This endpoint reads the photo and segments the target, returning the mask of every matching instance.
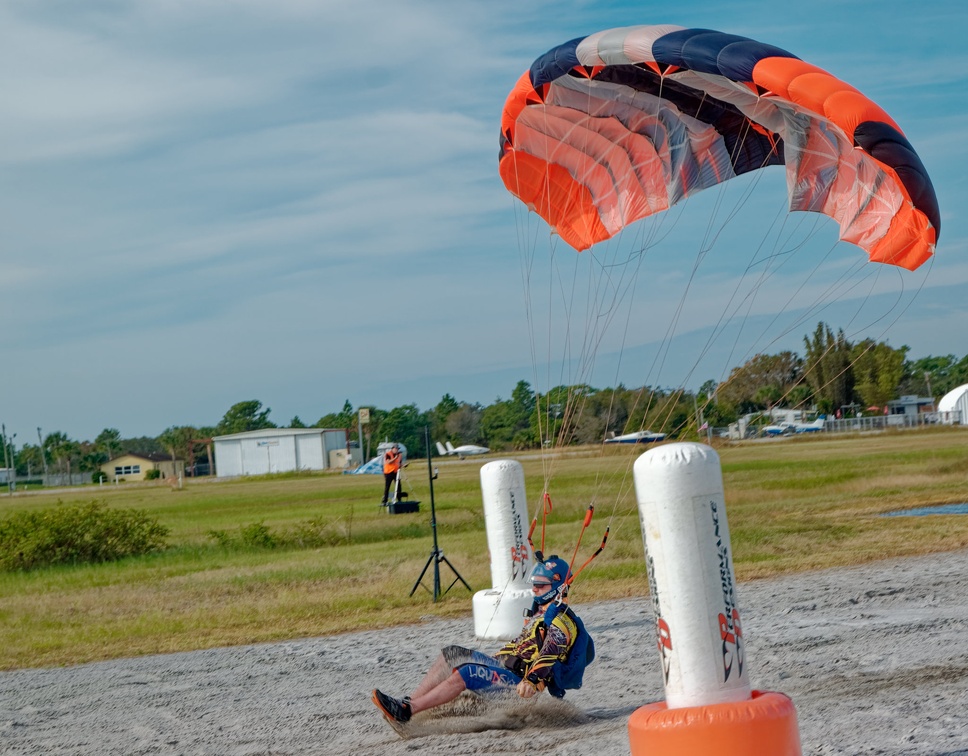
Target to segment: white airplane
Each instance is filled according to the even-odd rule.
[[[762,434],[768,436],[774,436],[805,433],[818,432],[824,430],[825,424],[825,415],[820,415],[817,419],[809,423],[781,423],[774,425],[765,426],[762,430]]]
[[[667,434],[658,432],[652,432],[649,430],[644,430],[618,436],[613,435],[609,438],[605,439],[605,444],[617,443],[624,444],[647,443],[653,443],[661,441],[665,439]]]
[[[781,424],[776,424],[764,426],[761,431],[762,435],[767,436],[775,436],[793,434],[796,429],[794,423],[779,423]]]
[[[462,459],[466,456],[471,456],[489,453],[490,449],[486,447],[474,445],[462,445],[455,448],[450,441],[446,442],[446,448],[438,441],[436,444],[440,456],[455,455]]]

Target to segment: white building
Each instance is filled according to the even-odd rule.
[[[312,428],[284,429],[273,428],[214,437],[215,474],[219,477],[231,477],[275,473],[302,470],[321,470],[346,467],[348,463],[346,430]]]
[[[889,408],[889,416],[895,416],[902,415],[915,417],[926,412],[933,412],[935,408],[935,400],[931,397],[921,397],[914,395],[902,395],[899,399],[891,400],[887,403]]]
[[[942,423],[951,424],[968,424],[968,383],[957,387],[942,397],[938,404],[938,411],[941,416]]]

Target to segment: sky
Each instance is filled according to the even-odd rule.
[[[782,12],[768,2],[693,3],[467,0],[131,0],[0,0],[0,419],[18,447],[56,429],[82,441],[115,427],[123,437],[156,436],[172,425],[214,426],[234,403],[257,398],[280,427],[297,415],[308,424],[344,406],[432,408],[446,392],[463,402],[490,404],[526,379],[538,390],[558,384],[574,333],[546,336],[557,299],[542,270],[568,269],[579,287],[602,279],[602,259],[560,248],[506,191],[497,173],[499,118],[508,91],[536,56],[567,40],[616,26],[668,23],[737,33],[782,47],[854,85],[890,113],[912,141],[933,180],[942,209],[942,233],[935,258],[912,275],[856,262],[863,252],[836,242],[836,223],[818,216],[781,221],[820,249],[819,257],[772,273],[743,308],[736,305],[752,239],[765,239],[786,201],[782,171],[724,194],[711,190],[643,228],[659,241],[633,265],[640,273],[620,304],[583,331],[595,340],[596,370],[566,367],[564,377],[599,385],[698,386],[759,351],[795,350],[820,319],[853,335],[910,347],[909,357],[968,353],[968,230],[962,208],[968,207],[968,11],[961,0],[912,3],[895,0],[816,0]],[[689,274],[711,228],[717,244],[690,285]],[[725,311],[743,317],[719,328]],[[833,248],[820,274],[809,272]],[[737,220],[718,221],[733,206]]]

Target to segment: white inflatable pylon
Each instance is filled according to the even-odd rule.
[[[739,613],[719,455],[709,446],[694,443],[676,443],[656,447],[640,456],[634,466],[634,476],[666,701],[640,707],[628,722],[632,756],[697,756],[714,752],[717,756],[798,756],[801,752],[795,711],[789,698],[782,694],[752,690],[748,678],[745,640]]]
[[[533,556],[528,540],[528,512],[523,468],[519,462],[512,460],[495,460],[481,467],[481,485],[487,540],[490,556],[492,589],[477,592],[473,597],[474,632],[477,638],[507,640],[516,637],[523,629],[525,611],[530,609],[533,601],[528,578]]]

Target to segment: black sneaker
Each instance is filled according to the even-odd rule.
[[[372,699],[374,703],[383,713],[386,718],[394,722],[403,723],[410,721],[412,715],[411,708],[407,699],[400,701],[385,694],[380,691],[375,689],[372,693]]]

